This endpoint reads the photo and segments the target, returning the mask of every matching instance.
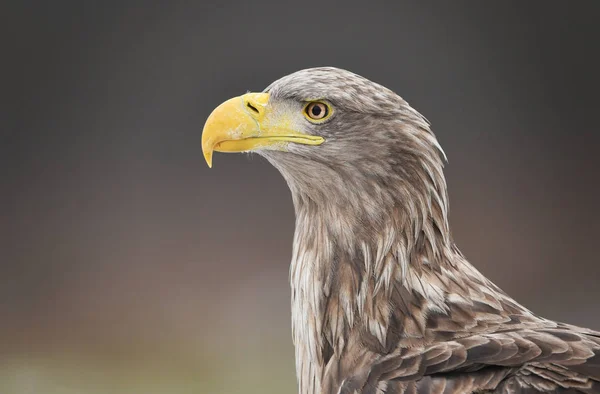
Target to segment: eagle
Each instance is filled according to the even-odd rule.
[[[282,174],[291,192],[296,218],[290,271],[292,324],[299,394],[363,394],[548,393],[600,393],[600,332],[550,320],[536,315],[509,296],[471,265],[453,242],[448,220],[448,192],[443,170],[446,157],[427,120],[396,93],[375,82],[348,71],[332,67],[304,69],[278,79],[260,93],[247,93],[221,103],[209,116],[202,131],[202,151],[210,168],[214,152],[255,152],[266,159]]]

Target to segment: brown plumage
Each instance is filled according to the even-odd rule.
[[[445,156],[426,120],[393,91],[350,72],[333,68],[306,69],[280,79],[267,88],[268,102],[262,109],[252,103],[249,107],[258,124],[258,137],[283,124],[304,135],[323,137],[320,145],[289,142],[257,147],[256,152],[268,159],[283,175],[291,189],[296,215],[296,223],[291,270],[293,337],[296,350],[297,374],[300,394],[374,393],[600,393],[600,333],[544,319],[527,310],[478,272],[462,255],[452,240],[448,219],[448,200],[443,168]],[[332,114],[323,122],[301,117],[305,102],[317,101],[329,104]],[[223,142],[243,137],[229,135],[203,143],[204,150],[228,150]],[[204,134],[215,133],[207,124]]]

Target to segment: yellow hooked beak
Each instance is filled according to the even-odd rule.
[[[286,144],[290,142],[308,145],[319,145],[325,141],[322,137],[304,134],[294,131],[282,121],[277,124],[268,124],[265,120],[267,113],[268,93],[250,93],[227,100],[216,108],[210,115],[205,124],[202,135],[202,150],[208,166],[212,168],[212,157],[213,151],[228,152],[243,152],[268,147],[272,149],[285,149]]]

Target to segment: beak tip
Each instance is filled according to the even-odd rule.
[[[209,168],[212,168],[212,152],[205,152],[204,155],[204,157]]]
[[[206,149],[206,146],[203,146],[202,149],[203,152],[201,153],[204,153],[204,160],[206,160],[206,164],[208,165],[208,168],[212,168],[212,158],[213,150],[211,149]]]

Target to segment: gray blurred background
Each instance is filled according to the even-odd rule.
[[[15,1],[1,5],[1,189],[0,200],[0,393],[292,393],[296,391],[290,328],[288,274],[294,219],[290,193],[277,171],[257,156],[215,154],[213,170],[208,169],[201,154],[200,137],[204,120],[216,105],[247,90],[260,91],[275,79],[304,67],[331,65],[349,69],[395,90],[429,119],[450,160],[447,167],[454,237],[464,253],[480,270],[527,307],[549,318],[600,329],[600,261],[597,250],[600,243],[599,69],[600,12],[597,1],[582,1],[553,6],[548,2],[345,2],[309,1],[291,3],[260,1],[217,2],[129,1]]]

